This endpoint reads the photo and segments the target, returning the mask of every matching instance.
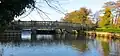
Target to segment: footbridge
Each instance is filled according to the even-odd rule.
[[[72,23],[66,22],[52,21],[16,21],[11,24],[10,29],[14,29],[12,30],[17,29],[48,29],[52,30],[59,29],[72,30],[87,30],[92,29],[92,26],[91,26],[84,24]]]
[[[8,28],[3,32],[5,33],[0,34],[1,39],[3,36],[3,38],[6,37],[14,37],[16,39],[17,36],[17,39],[21,38],[22,31],[23,32],[25,32],[30,31],[31,33],[31,37],[33,37],[33,40],[37,33],[38,34],[54,34],[59,33],[57,34],[61,33],[59,34],[64,33],[71,33],[80,31],[91,30],[93,29],[93,27],[89,25],[83,24],[73,23],[67,22],[53,21],[16,21],[12,22],[11,24],[9,24]]]

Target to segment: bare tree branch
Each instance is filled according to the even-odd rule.
[[[27,14],[24,16],[20,18],[24,18],[31,14],[34,9],[33,7],[28,13],[29,14]]]
[[[50,7],[63,14],[66,14],[60,10],[59,10],[55,7],[58,7],[54,5],[54,6],[51,5],[48,0],[44,0],[49,7]]]
[[[40,13],[41,12],[49,19],[50,19],[48,15],[42,10],[36,7],[34,8],[36,8],[39,15],[41,16]],[[40,12],[39,13],[39,11],[40,11]],[[43,18],[43,17],[42,16],[42,18]]]

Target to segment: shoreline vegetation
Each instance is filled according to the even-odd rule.
[[[96,30],[94,31],[101,32],[105,32],[116,33],[120,33],[120,28],[96,28]]]
[[[92,31],[86,31],[84,32],[88,35],[86,36],[92,36],[105,37],[115,38],[120,39],[120,28],[96,28],[96,30]]]

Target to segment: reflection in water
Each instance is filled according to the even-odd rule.
[[[101,45],[103,50],[104,56],[109,56],[110,49],[109,48],[109,42],[101,42]]]
[[[35,40],[33,41],[23,41],[25,40],[18,42],[0,42],[0,56],[120,56],[120,41],[118,38],[117,40],[109,39],[105,37],[95,37],[89,36],[91,37],[87,37],[80,35],[75,35],[67,34],[63,34],[61,35],[58,34],[54,35],[37,35]]]
[[[37,40],[41,39],[45,40],[43,39],[52,40],[53,39],[53,35],[38,35],[36,36]]]
[[[24,30],[26,31],[23,30],[21,36],[21,37],[23,40],[30,39],[31,39],[31,31],[27,30],[29,31]]]
[[[85,52],[87,50],[88,46],[86,41],[84,40],[78,41],[80,40],[73,40],[72,42],[72,46],[73,48],[77,48],[77,50],[79,50],[81,52]]]

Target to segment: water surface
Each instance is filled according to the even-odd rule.
[[[120,56],[120,40],[116,39],[118,40],[109,39],[105,37],[90,37],[89,35],[89,37],[74,35],[68,34],[64,34],[62,35],[37,35],[36,39],[33,41],[30,39],[30,35],[27,39],[27,34],[24,38],[23,36],[23,40],[18,42],[0,42],[0,56]],[[26,41],[27,40],[29,41]]]

